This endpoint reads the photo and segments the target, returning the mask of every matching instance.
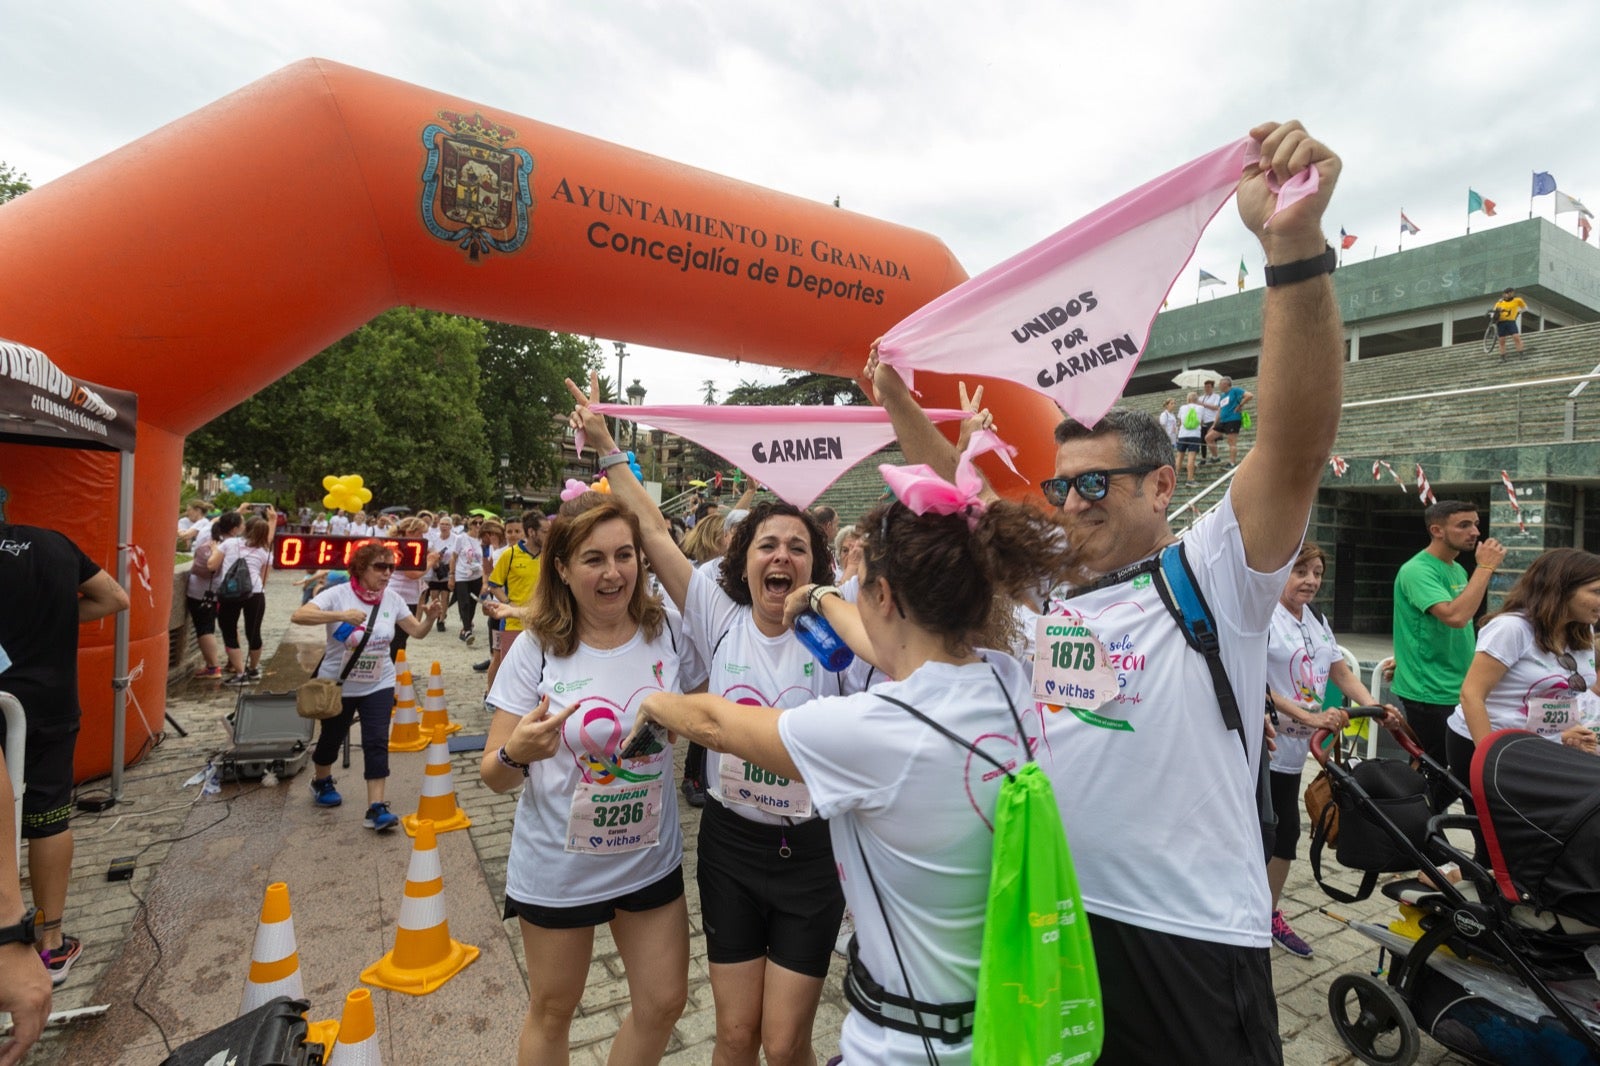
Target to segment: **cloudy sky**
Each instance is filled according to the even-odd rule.
[[[1427,5],[1386,2],[1064,3],[1059,0],[784,2],[733,0],[445,3],[441,0],[274,0],[251,4],[166,0],[0,0],[0,157],[41,185],[285,65],[311,55],[336,60],[747,181],[926,230],[942,238],[972,274],[1027,246],[1139,183],[1238,136],[1259,120],[1297,117],[1344,158],[1345,170],[1326,225],[1360,236],[1351,256],[1394,253],[1401,208],[1423,230],[1408,247],[1461,234],[1469,185],[1500,206],[1497,218],[1474,217],[1474,230],[1528,217],[1531,170],[1552,171],[1564,191],[1600,206],[1600,79],[1592,75],[1600,8],[1590,0],[1547,0],[1521,16],[1502,3]],[[760,368],[633,347],[625,378],[643,377],[651,402],[697,402],[702,378],[722,386],[771,376]],[[1241,255],[1259,286],[1261,255],[1229,207],[1213,223],[1173,299],[1193,300],[1196,266],[1233,281]],[[1551,197],[1534,204],[1549,218]]]

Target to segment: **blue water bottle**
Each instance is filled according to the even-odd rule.
[[[854,659],[854,654],[845,642],[841,639],[828,622],[815,611],[807,610],[795,619],[794,631],[802,643],[829,672],[839,672],[850,666]]]

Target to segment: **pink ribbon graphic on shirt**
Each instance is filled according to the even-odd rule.
[[[1194,160],[1134,190],[928,303],[893,327],[880,341],[878,357],[912,383],[912,371],[975,374],[1011,380],[1045,394],[1076,420],[1095,425],[1121,394],[1147,343],[1152,324],[1170,288],[1191,257],[1205,226],[1234,192],[1244,170],[1259,161],[1259,145],[1248,136]],[[1279,195],[1275,214],[1318,190],[1319,176],[1310,167],[1280,186],[1269,176],[1268,187]]]
[[[693,440],[756,479],[785,501],[804,509],[853,466],[896,439],[887,411],[873,406],[733,406],[689,405],[634,406],[599,402],[590,406],[595,412],[644,423]],[[956,409],[929,409],[924,412],[935,422],[958,421],[969,417],[969,412]],[[580,432],[575,441],[580,454],[586,441]]]
[[[964,514],[969,530],[975,529],[987,506],[980,496],[984,482],[972,461],[979,455],[996,452],[1011,471],[1021,477],[1011,460],[1016,451],[989,429],[975,431],[958,461],[954,483],[947,481],[925,463],[900,466],[880,464],[878,470],[895,497],[915,514]]]

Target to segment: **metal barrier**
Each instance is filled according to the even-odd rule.
[[[1369,676],[1368,687],[1375,704],[1384,705],[1384,681],[1386,672],[1391,671],[1395,663],[1394,657],[1390,656],[1384,658],[1375,664]],[[1377,757],[1379,728],[1369,730],[1367,741],[1367,758]]]

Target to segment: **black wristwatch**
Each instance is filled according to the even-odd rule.
[[[29,907],[19,922],[13,925],[0,927],[0,946],[16,942],[31,945],[37,943],[37,934],[35,920],[37,912],[36,908]]]
[[[1281,265],[1267,265],[1263,271],[1265,283],[1268,287],[1272,287],[1306,280],[1326,274],[1332,274],[1337,267],[1337,254],[1330,244],[1325,247],[1325,251],[1317,256]]]

